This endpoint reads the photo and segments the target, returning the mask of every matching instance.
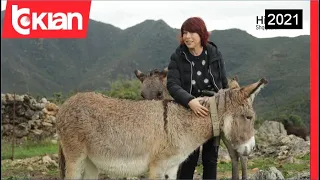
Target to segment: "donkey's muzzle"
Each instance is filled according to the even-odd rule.
[[[241,154],[243,156],[248,156],[254,151],[255,145],[255,140],[254,136],[250,138],[246,143],[242,144],[237,148],[237,152]]]

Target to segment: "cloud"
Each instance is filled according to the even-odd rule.
[[[117,2],[107,1],[93,1],[91,9],[90,18],[106,23],[108,23],[120,28],[123,29],[133,26],[147,19],[151,19],[155,20],[162,19],[170,26],[174,28],[180,28],[183,21],[192,16],[198,16],[203,18],[206,23],[209,30],[221,30],[233,28],[238,28],[244,30],[257,37],[294,36],[310,34],[310,5],[309,1],[294,1],[294,3],[290,3],[289,1],[278,1],[274,2],[270,1],[121,1]],[[256,30],[256,16],[264,16],[264,9],[273,9],[271,8],[284,9],[303,9],[304,30]]]

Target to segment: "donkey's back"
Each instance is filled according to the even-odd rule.
[[[161,101],[134,101],[117,99],[103,96],[97,93],[78,93],[65,102],[61,107],[57,115],[57,130],[60,140],[60,146],[66,161],[66,178],[81,178],[82,174],[81,171],[85,168],[84,178],[92,178],[97,176],[97,169],[103,170],[109,173],[115,173],[123,176],[136,175],[140,174],[146,171],[154,159],[154,154],[166,144],[165,133],[162,127],[164,127],[164,121],[160,121],[163,116],[163,110]]]

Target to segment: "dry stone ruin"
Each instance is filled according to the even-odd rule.
[[[55,116],[58,111],[58,106],[53,103],[49,102],[46,98],[42,98],[41,100],[37,101],[34,97],[27,95],[16,95],[6,93],[8,94],[1,94],[1,100],[2,104],[1,111],[2,120],[1,129],[2,137],[13,137],[13,135],[17,138],[26,138],[33,140],[38,140],[49,137],[53,137],[55,134],[55,123],[56,121]]]

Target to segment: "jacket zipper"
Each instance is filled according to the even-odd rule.
[[[211,72],[211,68],[209,63],[209,72],[213,80],[213,82],[215,86],[217,89],[218,92],[220,90],[216,84],[213,76]]]
[[[192,79],[193,71],[192,64],[187,57],[187,54],[186,56],[185,52],[182,53],[185,55],[186,60],[190,63],[191,71],[191,75],[190,79],[191,77],[190,82],[190,95],[192,91]]]

